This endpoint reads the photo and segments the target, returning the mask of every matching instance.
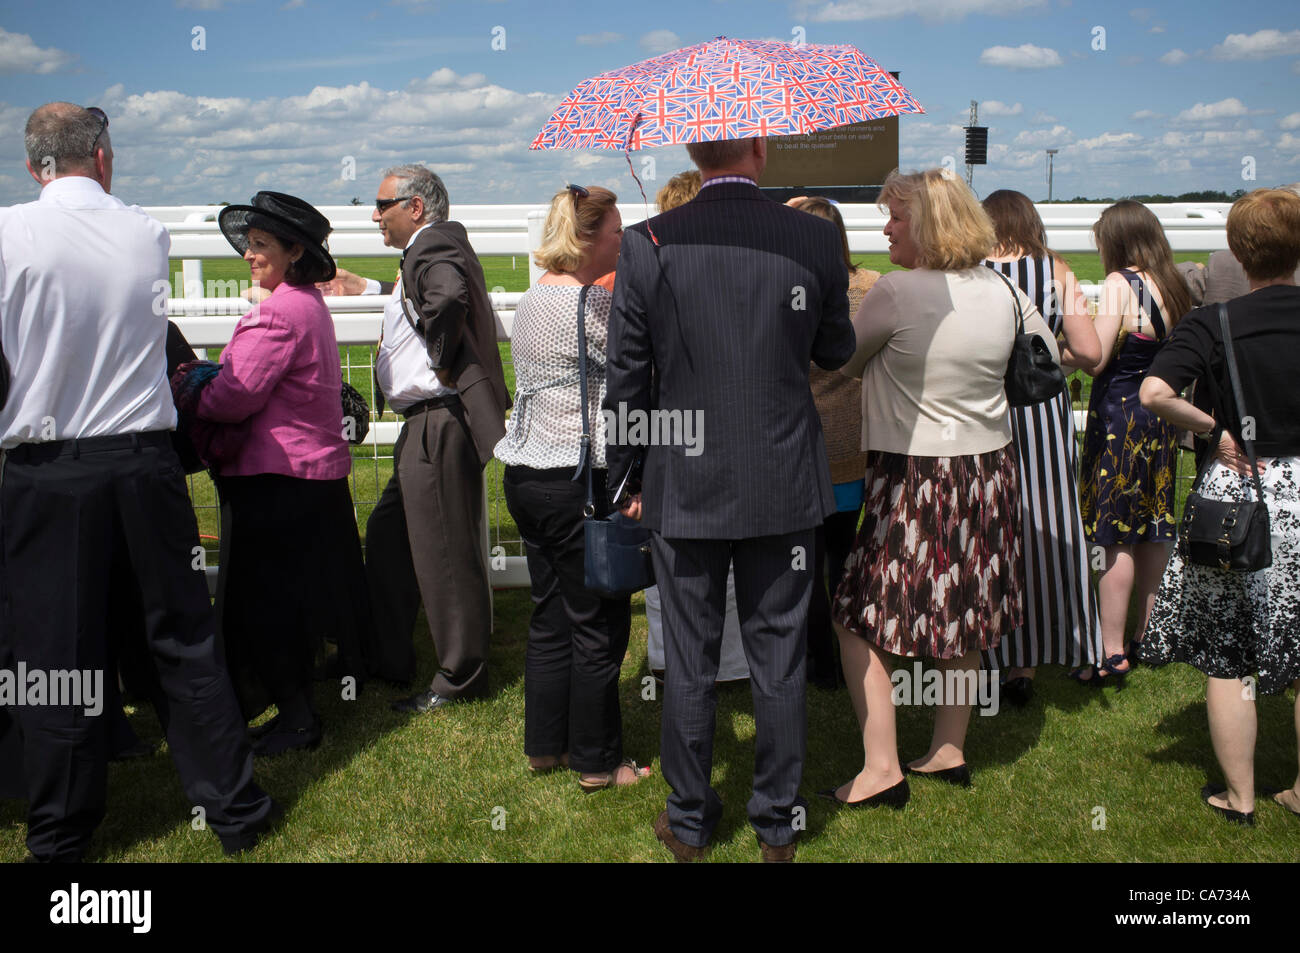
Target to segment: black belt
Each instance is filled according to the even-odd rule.
[[[414,404],[400,412],[405,420],[429,410],[450,406],[461,402],[458,393],[431,398]]]
[[[126,434],[60,440],[22,444],[6,452],[7,456],[15,462],[35,462],[70,456],[76,458],[82,455],[103,452],[130,450],[138,452],[145,447],[171,446],[171,431],[151,431]]]

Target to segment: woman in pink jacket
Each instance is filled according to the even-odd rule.
[[[272,701],[279,711],[275,719],[253,731],[255,753],[268,756],[319,744],[322,729],[311,698],[315,656],[324,638],[338,642],[340,672],[360,680],[365,672],[360,650],[370,621],[362,557],[348,481],[351,465],[340,398],[341,369],[332,319],[314,282],[332,279],[336,268],[326,245],[330,222],[307,202],[284,194],[260,191],[247,206],[227,206],[218,217],[224,235],[249,264],[253,282],[269,293],[242,318],[222,356],[221,371],[201,393],[197,416],[223,425],[220,460],[213,468],[223,511],[217,611],[230,670],[247,718],[256,718]]]

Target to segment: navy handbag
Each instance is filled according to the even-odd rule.
[[[584,318],[586,299],[590,286],[585,286],[580,290],[577,319],[579,346],[580,392],[583,420],[580,459],[574,480],[586,472],[587,496],[584,508],[584,566],[585,584],[588,589],[603,596],[613,598],[626,596],[655,584],[650,552],[650,531],[618,511],[604,519],[596,518],[593,485],[587,377],[587,354]]]

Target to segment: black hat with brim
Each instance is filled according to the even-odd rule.
[[[298,272],[304,284],[331,280],[336,274],[336,266],[328,248],[327,236],[332,229],[329,220],[310,204],[296,197],[282,193],[263,191],[253,196],[249,205],[233,205],[225,207],[218,215],[218,223],[229,244],[243,256],[248,248],[247,234],[250,228],[259,228],[287,241],[301,245],[304,250],[303,258],[298,263]]]

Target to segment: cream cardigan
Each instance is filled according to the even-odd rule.
[[[1015,312],[1010,290],[998,275],[983,265],[961,271],[943,272],[920,268],[890,273],[881,278],[867,294],[853,320],[857,341],[856,354],[840,371],[848,376],[862,376],[863,423],[861,448],[917,456],[956,456],[986,453],[1008,445],[1012,434],[1003,382],[1015,332]],[[1053,335],[1034,304],[1017,289],[1024,313],[1025,331],[1042,337],[1059,363],[1059,351]]]

